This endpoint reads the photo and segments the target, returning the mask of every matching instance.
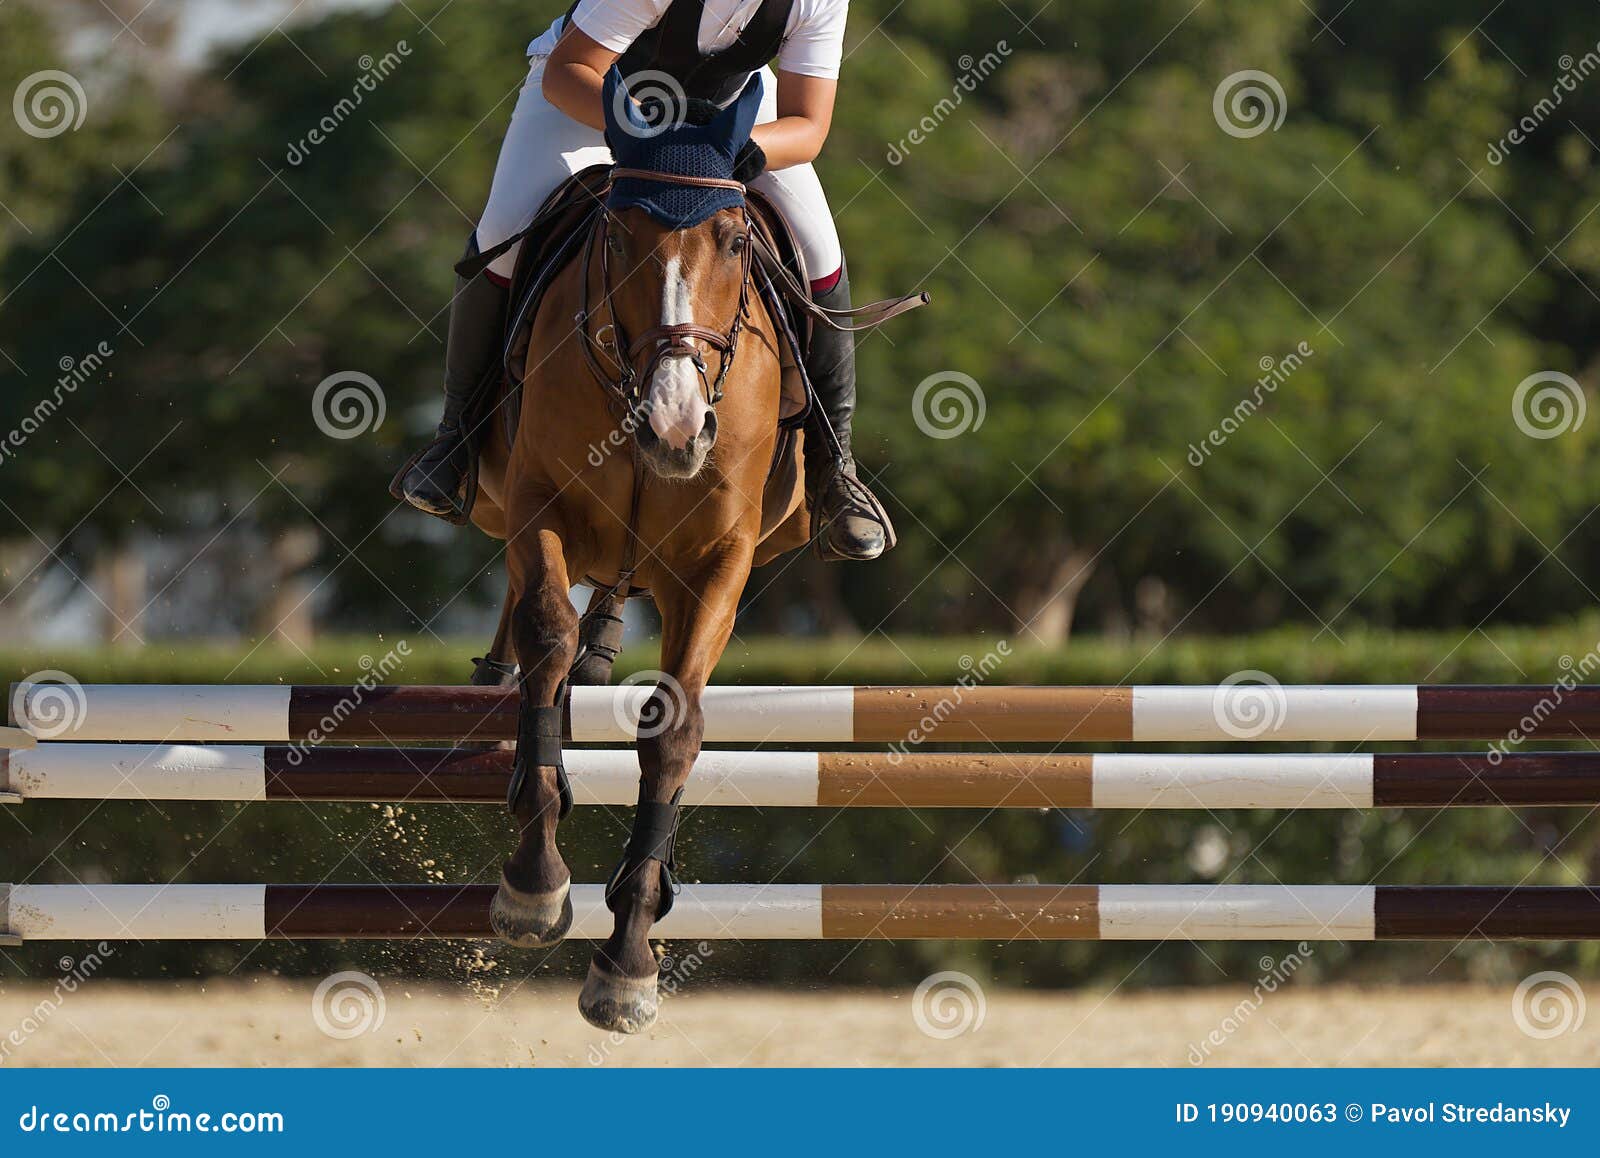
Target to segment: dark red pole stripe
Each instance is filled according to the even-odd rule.
[[[265,927],[268,938],[293,939],[402,939],[419,938],[479,939],[493,937],[488,916],[496,887],[492,885],[323,885],[267,885],[265,895]]]
[[[1514,733],[1536,740],[1600,738],[1600,686],[1478,686],[1422,686],[1418,688],[1418,740],[1505,740]]]
[[[306,800],[366,802],[402,801],[419,802],[504,803],[508,790],[514,753],[499,750],[481,751],[435,748],[296,748],[277,746],[264,749],[265,793],[268,800]]]
[[[1377,754],[1373,759],[1373,800],[1377,807],[1570,806],[1600,806],[1600,751],[1547,753],[1519,753],[1501,756],[1490,753],[1437,753]]]
[[[1376,889],[1375,930],[1377,940],[1600,940],[1600,890],[1572,887],[1475,887],[1467,886],[1433,887],[1381,886]]]
[[[289,738],[301,741],[316,734],[335,742],[498,741],[515,739],[518,701],[515,689],[466,686],[382,686],[357,692],[345,686],[295,686],[291,691],[289,714]]]

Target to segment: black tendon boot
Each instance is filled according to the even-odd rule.
[[[390,491],[418,510],[456,522],[464,522],[468,515],[464,491],[472,460],[464,421],[481,391],[498,378],[510,292],[484,273],[470,279],[459,279],[451,308],[447,343],[444,410],[435,441],[405,466]],[[468,249],[469,258],[477,252],[475,239]]]
[[[826,561],[871,561],[895,544],[895,533],[885,510],[868,488],[857,479],[851,447],[856,395],[855,335],[819,324],[814,329],[806,367],[816,395],[816,407],[805,431],[805,477],[813,542],[818,555]],[[836,286],[814,297],[818,305],[837,311],[851,306],[848,272],[842,268]]]

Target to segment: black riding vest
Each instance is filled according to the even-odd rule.
[[[749,74],[774,61],[781,47],[795,0],[765,0],[735,41],[726,48],[708,55],[701,51],[698,39],[706,0],[673,0],[658,23],[643,33],[620,57],[618,66],[625,79],[647,71],[662,72],[679,83],[688,97],[725,104],[738,96]],[[575,0],[565,17],[569,22],[579,3]]]

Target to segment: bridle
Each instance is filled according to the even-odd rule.
[[[612,214],[602,211],[585,244],[583,269],[591,269],[597,245],[599,249],[600,277],[600,302],[607,318],[604,324],[596,327],[589,277],[583,277],[580,310],[575,318],[585,358],[595,379],[622,408],[624,418],[637,421],[647,405],[649,385],[661,365],[672,358],[686,360],[695,368],[709,406],[715,407],[723,398],[725,383],[737,352],[739,339],[747,319],[756,240],[749,236],[742,252],[740,294],[734,317],[725,333],[692,323],[657,324],[630,341],[614,307],[610,241],[613,224]],[[611,182],[630,179],[701,188],[734,190],[744,197],[746,186],[736,181],[616,167],[611,174]],[[716,377],[712,378],[698,341],[720,356]],[[752,227],[748,207],[742,209],[747,231]],[[601,359],[610,362],[616,370],[609,370]],[[638,359],[649,355],[641,368]]]

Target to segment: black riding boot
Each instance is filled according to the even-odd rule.
[[[856,477],[852,449],[852,425],[856,399],[855,334],[816,324],[806,365],[816,396],[816,408],[805,429],[805,475],[814,546],[825,561],[869,561],[879,557],[896,542],[893,528],[884,509],[868,488]],[[852,304],[847,270],[842,270],[837,286],[815,297],[817,304],[829,309],[846,309]]]
[[[423,512],[462,522],[470,512],[463,509],[462,493],[471,462],[465,426],[466,415],[483,387],[498,378],[510,292],[483,273],[471,279],[458,278],[451,309],[446,355],[445,406],[435,441],[410,464],[396,485],[400,498]],[[477,252],[475,240],[468,248],[468,257]]]

